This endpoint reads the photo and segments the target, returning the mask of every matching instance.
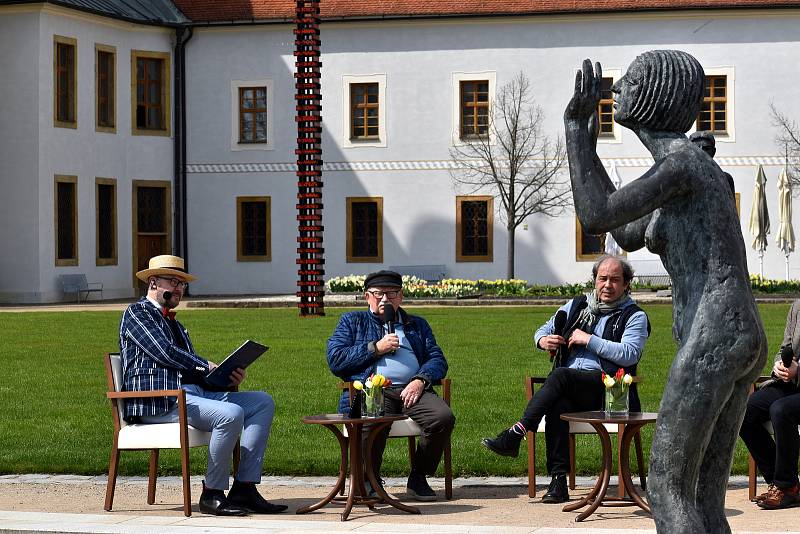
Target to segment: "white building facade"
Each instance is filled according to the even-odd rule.
[[[734,177],[745,239],[749,245],[748,221],[757,166],[762,163],[767,176],[767,197],[774,228],[764,260],[765,277],[784,278],[784,256],[773,243],[777,226],[777,177],[783,163],[770,116],[770,102],[790,117],[800,116],[797,101],[800,9],[724,9],[712,10],[550,14],[518,16],[322,20],[322,60],[325,277],[363,273],[392,266],[444,264],[448,278],[497,279],[506,275],[507,232],[492,191],[467,193],[453,185],[450,148],[462,141],[465,101],[479,107],[521,71],[531,80],[535,99],[545,112],[545,134],[563,137],[562,113],[572,93],[575,72],[585,57],[602,63],[605,76],[617,80],[640,52],[656,48],[684,49],[699,59],[713,85],[709,98],[717,141],[717,163]],[[90,281],[104,282],[103,297],[130,297],[136,292],[133,277],[147,246],[174,247],[174,127],[137,132],[131,65],[140,53],[172,68],[175,28],[131,23],[47,5],[0,7],[0,65],[20,75],[3,82],[3,122],[0,126],[0,176],[5,186],[0,237],[7,253],[0,260],[0,302],[44,302],[60,300],[59,274],[85,273]],[[268,23],[197,24],[186,46],[186,242],[181,250],[198,280],[191,288],[194,295],[284,293],[296,292],[297,187],[294,169],[296,141],[292,23],[261,20]],[[572,209],[557,218],[531,217],[516,232],[516,277],[536,284],[585,281],[597,251],[579,229]],[[54,123],[53,57],[57,35],[77,40],[77,127],[62,127]],[[653,160],[633,133],[615,124],[598,144],[598,154],[627,183],[644,173]],[[113,133],[97,129],[96,60],[98,45],[113,47],[116,54],[116,127]],[[58,260],[58,182],[77,183],[76,259]],[[116,264],[98,256],[99,216],[98,184],[115,184]],[[140,224],[158,205],[158,187],[165,195],[163,230]],[[644,250],[627,255],[644,269],[659,270],[657,258]],[[748,249],[750,273],[760,270],[757,253]],[[800,279],[800,262],[790,256],[790,277]],[[171,70],[163,82],[167,98],[174,93]]]

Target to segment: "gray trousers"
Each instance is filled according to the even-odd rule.
[[[409,408],[404,408],[400,393],[403,387],[390,387],[385,390],[384,411],[386,415],[404,413],[420,426],[422,433],[420,437],[411,470],[426,475],[434,475],[441,458],[446,444],[454,428],[455,418],[451,408],[431,389],[425,390],[418,402]],[[379,475],[389,427],[375,439],[372,458],[375,474]]]

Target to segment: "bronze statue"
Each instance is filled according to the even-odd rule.
[[[655,159],[654,165],[638,179],[616,190],[596,153],[596,112],[600,98],[601,66],[586,59],[576,77],[574,94],[565,112],[566,137],[575,208],[583,228],[593,235],[610,231],[623,250],[632,251],[645,247],[659,255],[672,280],[674,334],[678,347],[661,402],[650,458],[649,498],[658,533],[730,533],[724,513],[725,493],[739,427],[743,418],[748,388],[764,367],[767,346],[763,326],[750,288],[745,249],[733,196],[727,178],[709,155],[685,138],[701,107],[705,77],[699,61],[683,51],[657,50],[639,55],[612,89],[615,94],[615,121],[636,133]]]

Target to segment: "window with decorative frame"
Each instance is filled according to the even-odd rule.
[[[717,134],[728,134],[728,80],[726,75],[706,75],[705,91],[702,105],[697,120],[697,130],[700,131],[708,130]]]
[[[456,196],[456,262],[493,262],[493,196]]]
[[[271,262],[271,196],[242,196],[237,198],[237,261],[243,262],[252,261]]]
[[[95,43],[95,78],[96,84],[95,88],[96,94],[96,131],[111,133],[116,133],[116,100],[115,96],[116,86],[116,47]]]
[[[73,38],[54,35],[54,56],[53,60],[54,70],[54,127],[77,128],[77,40]]]
[[[380,119],[379,114],[379,84],[376,82],[368,83],[354,83],[350,84],[350,102],[351,140],[366,140],[379,138],[379,123]]]
[[[346,197],[346,204],[346,252],[347,262],[352,263],[365,262],[379,263],[383,262],[382,221],[383,197]]]
[[[54,184],[54,225],[55,247],[55,266],[78,266],[78,221],[77,198],[77,176],[55,175]]]
[[[170,53],[131,50],[131,77],[132,131],[132,135],[147,135],[170,136]]]
[[[268,112],[267,101],[267,86],[261,86],[259,87],[239,87],[239,143],[267,143],[267,116]]]
[[[460,80],[460,139],[467,139],[487,136],[489,132],[489,80]]]
[[[355,75],[348,74],[342,76],[342,132],[341,147],[347,149],[355,149],[369,147],[378,147],[383,148],[388,146],[387,130],[386,87],[386,74],[377,74]]]
[[[96,214],[96,266],[118,265],[117,231],[117,180],[110,178],[95,178]]]
[[[601,257],[605,252],[605,244],[606,234],[594,235],[586,233],[577,217],[575,217],[576,261],[594,261]]]

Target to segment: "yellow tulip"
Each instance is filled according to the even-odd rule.
[[[385,376],[378,374],[377,374],[372,377],[372,383],[373,387],[380,387],[384,384],[385,380]]]
[[[356,380],[356,381],[353,382],[353,388],[357,390],[363,390],[363,386],[364,387],[361,381]]]
[[[606,375],[605,379],[603,381],[606,388],[610,388],[614,386],[615,382],[614,378],[609,375]]]

